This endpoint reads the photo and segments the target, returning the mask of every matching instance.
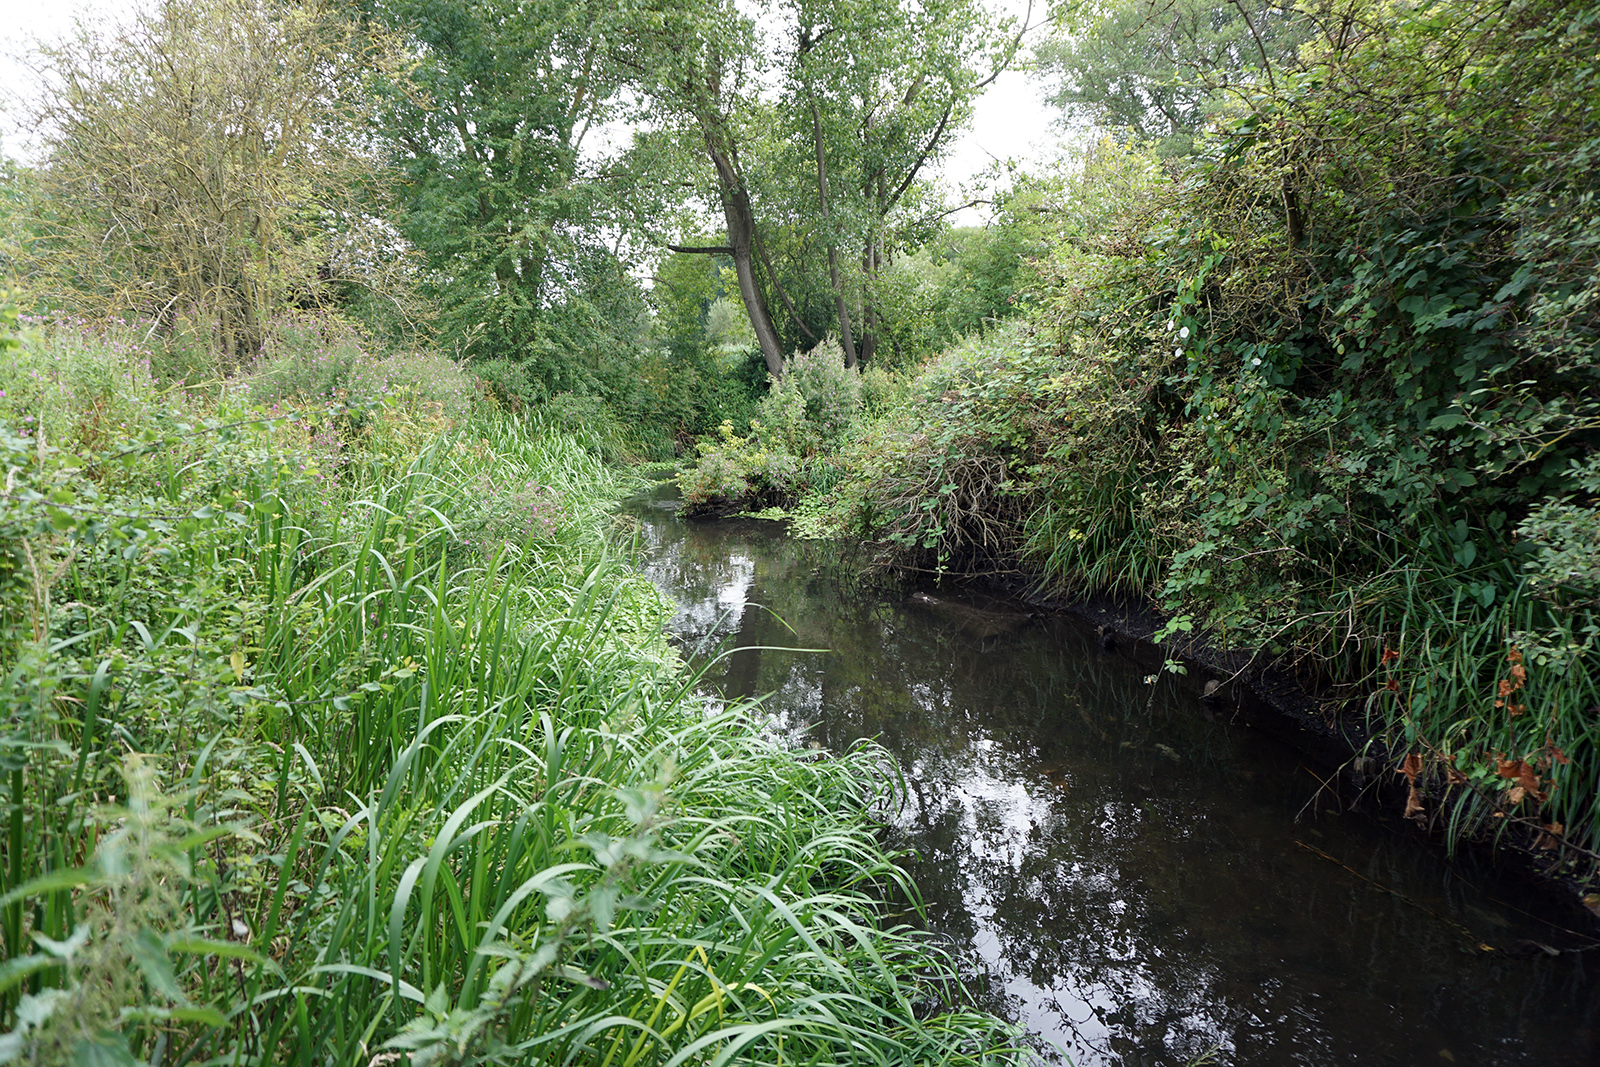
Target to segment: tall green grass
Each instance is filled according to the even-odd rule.
[[[1600,680],[1593,661],[1593,624],[1587,612],[1564,609],[1536,579],[1503,559],[1463,569],[1418,550],[1413,562],[1402,560],[1389,570],[1394,577],[1364,621],[1384,648],[1370,673],[1369,722],[1396,752],[1427,756],[1427,776],[1442,796],[1441,810],[1427,814],[1450,831],[1450,840],[1517,827],[1558,861],[1570,858],[1557,848],[1559,838],[1593,850],[1597,833],[1595,806],[1600,793]]]
[[[0,518],[11,565],[4,576],[5,846],[0,866],[0,1053],[40,1062],[353,1063],[964,1063],[1008,1059],[1006,1028],[966,1009],[949,960],[883,902],[917,897],[874,834],[872,813],[894,789],[884,756],[869,746],[826,761],[802,758],[766,738],[754,708],[706,709],[662,634],[660,595],[603,547],[607,508],[629,484],[571,436],[488,413],[454,425],[388,410],[354,427],[302,411],[271,419],[222,399],[203,409],[135,374],[99,411],[122,431],[87,445],[65,406],[52,409],[55,446],[18,432],[39,404],[66,405],[60,364],[41,344],[6,385],[14,487]],[[123,374],[126,352],[71,350]]]

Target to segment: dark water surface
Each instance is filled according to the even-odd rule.
[[[772,694],[766,705],[777,729],[836,751],[872,736],[899,759],[910,791],[897,825],[935,930],[948,934],[971,963],[974,989],[987,1007],[1017,1021],[1078,1065],[1183,1065],[1214,1049],[1212,1063],[1238,1065],[1538,1065],[1589,1067],[1600,1063],[1600,953],[1519,959],[1477,947],[1573,940],[1516,905],[1515,887],[1497,884],[1493,871],[1446,863],[1398,825],[1311,801],[1328,769],[1196,700],[1199,679],[1166,677],[1149,685],[1152,663],[1125,649],[1101,652],[1091,630],[1075,620],[1029,618],[1013,606],[940,590],[937,601],[858,587],[839,546],[787,539],[780,525],[753,520],[680,522],[668,489],[629,505],[639,522],[639,567],[681,606],[671,627],[692,654],[734,648],[707,679],[729,697]],[[756,649],[755,645],[829,649],[822,655]]]

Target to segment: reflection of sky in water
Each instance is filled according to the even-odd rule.
[[[1067,784],[1021,779],[992,738],[978,736],[971,741],[971,761],[952,778],[948,764],[933,777],[921,760],[909,767],[908,776],[929,783],[945,803],[956,805],[959,826],[962,906],[975,922],[971,946],[998,988],[1011,1014],[1034,1037],[1085,1065],[1102,1058],[1116,1062],[1108,1041],[1118,1029],[1113,1017],[1127,1005],[1161,1005],[1160,1016],[1177,1016],[1175,1029],[1190,1056],[1212,1047],[1227,1049],[1227,1026],[1216,1010],[1210,967],[1193,967],[1180,984],[1189,992],[1174,1003],[1169,973],[1166,989],[1146,973],[1152,966],[1172,969],[1164,951],[1116,929],[1134,919],[1139,903],[1126,897],[1114,868],[1067,861],[1041,870],[1027,866],[1058,818],[1051,801]],[[994,871],[1007,867],[1016,893],[1044,903],[1076,897],[1093,897],[1107,923],[1097,950],[1116,965],[1116,982],[1086,980],[1069,973],[1039,974],[1034,964],[1046,960],[1036,937],[1076,937],[1077,931],[1050,933],[1040,929],[1020,940],[998,919],[1009,893],[994,885]],[[1142,814],[1130,805],[1106,801],[1093,815],[1094,830],[1109,841],[1138,833]],[[924,815],[915,790],[900,818],[901,826],[913,826]],[[1160,1017],[1146,1016],[1144,1026],[1159,1026]]]
[[[1026,622],[986,605],[929,613],[892,594],[857,594],[840,577],[837,549],[776,539],[769,523],[684,524],[648,507],[641,568],[680,605],[671,629],[691,653],[725,652],[709,678],[731,696],[769,694],[764,707],[775,731],[795,742],[841,749],[860,736],[874,736],[901,761],[906,794],[889,830],[923,893],[930,925],[965,953],[979,1000],[1084,1065],[1181,1065],[1215,1048],[1218,1064],[1428,1064],[1594,1064],[1597,996],[1583,956],[1519,962],[1473,952],[1474,940],[1559,939],[1549,928],[1497,903],[1410,839],[1364,817],[1331,812],[1297,826],[1293,818],[1316,786],[1299,758],[1253,731],[1198,714],[1190,680],[1146,687],[1140,679],[1160,666],[1097,652],[1092,635],[1066,622]],[[832,649],[824,656],[762,650],[775,647]],[[1335,856],[1361,877],[1302,847],[1304,843]]]
[[[698,556],[688,553],[669,550],[670,528],[647,523],[643,531],[642,574],[672,596],[679,609],[668,627],[693,652],[713,647],[718,638],[738,631],[756,569],[756,560],[748,554],[730,553]]]

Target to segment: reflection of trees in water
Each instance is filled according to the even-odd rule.
[[[679,632],[733,649],[713,673],[730,696],[768,693],[775,728],[841,751],[859,737],[875,737],[899,759],[906,775],[907,797],[892,832],[916,856],[909,862],[933,928],[984,957],[989,972],[977,991],[986,1004],[1059,1034],[1080,1063],[1181,1063],[1220,1041],[1226,1062],[1249,1063],[1441,1062],[1437,1051],[1450,1048],[1459,1061],[1586,1063],[1580,1031],[1598,1020],[1582,956],[1530,963],[1472,956],[1466,938],[1427,912],[1464,916],[1476,893],[1414,849],[1387,848],[1382,829],[1338,818],[1296,829],[1290,821],[1316,783],[1269,741],[1205,717],[1193,697],[1167,680],[1143,684],[1160,664],[1101,651],[1088,629],[1052,621],[1028,624],[1003,637],[984,636],[984,617],[943,616],[838,583],[839,563],[828,547],[774,538],[753,525],[679,526],[653,546],[652,574],[693,604]],[[1294,844],[1296,834],[1337,855],[1370,883]],[[1484,922],[1479,936],[1496,944],[1543,932],[1512,933]],[[760,650],[762,646],[829,648],[826,657]],[[980,613],[1000,608],[975,598]]]

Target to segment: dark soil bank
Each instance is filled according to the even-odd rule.
[[[835,545],[795,542],[777,524],[748,520],[680,522],[667,489],[631,508],[641,522],[640,565],[680,606],[671,626],[692,655],[725,652],[706,679],[729,697],[763,696],[774,729],[829,751],[874,737],[897,759],[905,790],[890,825],[926,900],[928,921],[968,962],[976,995],[1026,1027],[1047,1058],[1087,1065],[1184,1065],[1215,1049],[1215,1062],[1234,1065],[1475,1064],[1587,1067],[1600,1061],[1600,953],[1519,954],[1518,945],[1579,946],[1584,932],[1528,894],[1526,881],[1472,854],[1452,864],[1393,808],[1351,812],[1348,797],[1323,786],[1342,757],[1336,734],[1275,715],[1232,682],[1211,703],[1199,699],[1207,674],[1164,675],[1157,650],[1122,636],[1106,642],[1094,624],[981,593],[930,591],[921,596],[859,587]]]

